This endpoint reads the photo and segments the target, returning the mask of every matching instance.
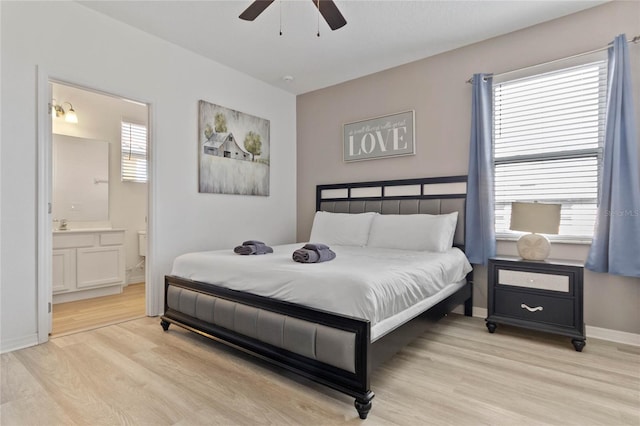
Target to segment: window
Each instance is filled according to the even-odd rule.
[[[606,98],[606,60],[587,64],[501,83],[494,83],[494,124],[495,210],[496,234],[504,236],[509,232],[511,201],[536,201],[562,204],[559,239],[592,238],[596,214],[599,172],[604,134],[604,122]]]
[[[122,121],[121,126],[121,174],[123,182],[139,182],[143,183],[147,182],[147,129],[146,125],[138,124]]]

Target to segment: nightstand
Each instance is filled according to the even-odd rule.
[[[585,345],[583,313],[583,266],[575,262],[558,260],[528,261],[513,257],[497,257],[489,260],[488,271],[488,315],[486,319],[486,325],[490,333],[494,333],[498,324],[505,324],[562,335],[570,337],[575,350],[581,352]]]

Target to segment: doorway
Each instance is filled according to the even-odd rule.
[[[149,191],[147,176],[149,109],[147,104],[53,80],[48,80],[51,97],[51,130],[49,135],[51,166],[48,178],[51,190],[50,228],[51,232],[51,271],[49,291],[51,311],[49,330],[52,337],[104,326],[144,316],[146,309],[147,224]]]

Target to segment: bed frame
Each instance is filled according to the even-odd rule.
[[[174,324],[228,345],[346,394],[355,398],[355,406],[361,419],[366,419],[371,408],[374,395],[370,388],[370,378],[374,369],[427,329],[432,321],[445,315],[457,306],[464,304],[464,314],[470,317],[472,308],[472,281],[469,273],[466,284],[458,291],[417,317],[372,343],[370,339],[370,321],[342,315],[172,276],[165,276],[165,313],[161,318],[161,325],[165,331]],[[316,188],[316,210],[347,213],[376,212],[383,214],[410,214],[417,213],[440,214],[458,211],[459,217],[453,244],[464,250],[464,237],[466,186],[467,176],[447,177],[321,185]]]

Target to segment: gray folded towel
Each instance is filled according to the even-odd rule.
[[[312,250],[308,250],[303,248],[304,249],[298,249],[294,251],[292,257],[294,261],[301,263],[317,263],[320,257],[318,253]]]
[[[333,260],[336,256],[335,252],[329,249],[329,247],[323,244],[307,244],[302,248],[294,251],[292,257],[294,261],[301,263],[318,263]]]
[[[314,251],[319,250],[329,250],[330,248],[326,244],[318,243],[308,243],[303,246],[303,249],[314,250]]]
[[[273,253],[273,249],[264,243],[260,241],[254,240],[249,240],[242,243],[242,245],[234,248],[234,252],[241,255],[260,255],[269,253]]]

